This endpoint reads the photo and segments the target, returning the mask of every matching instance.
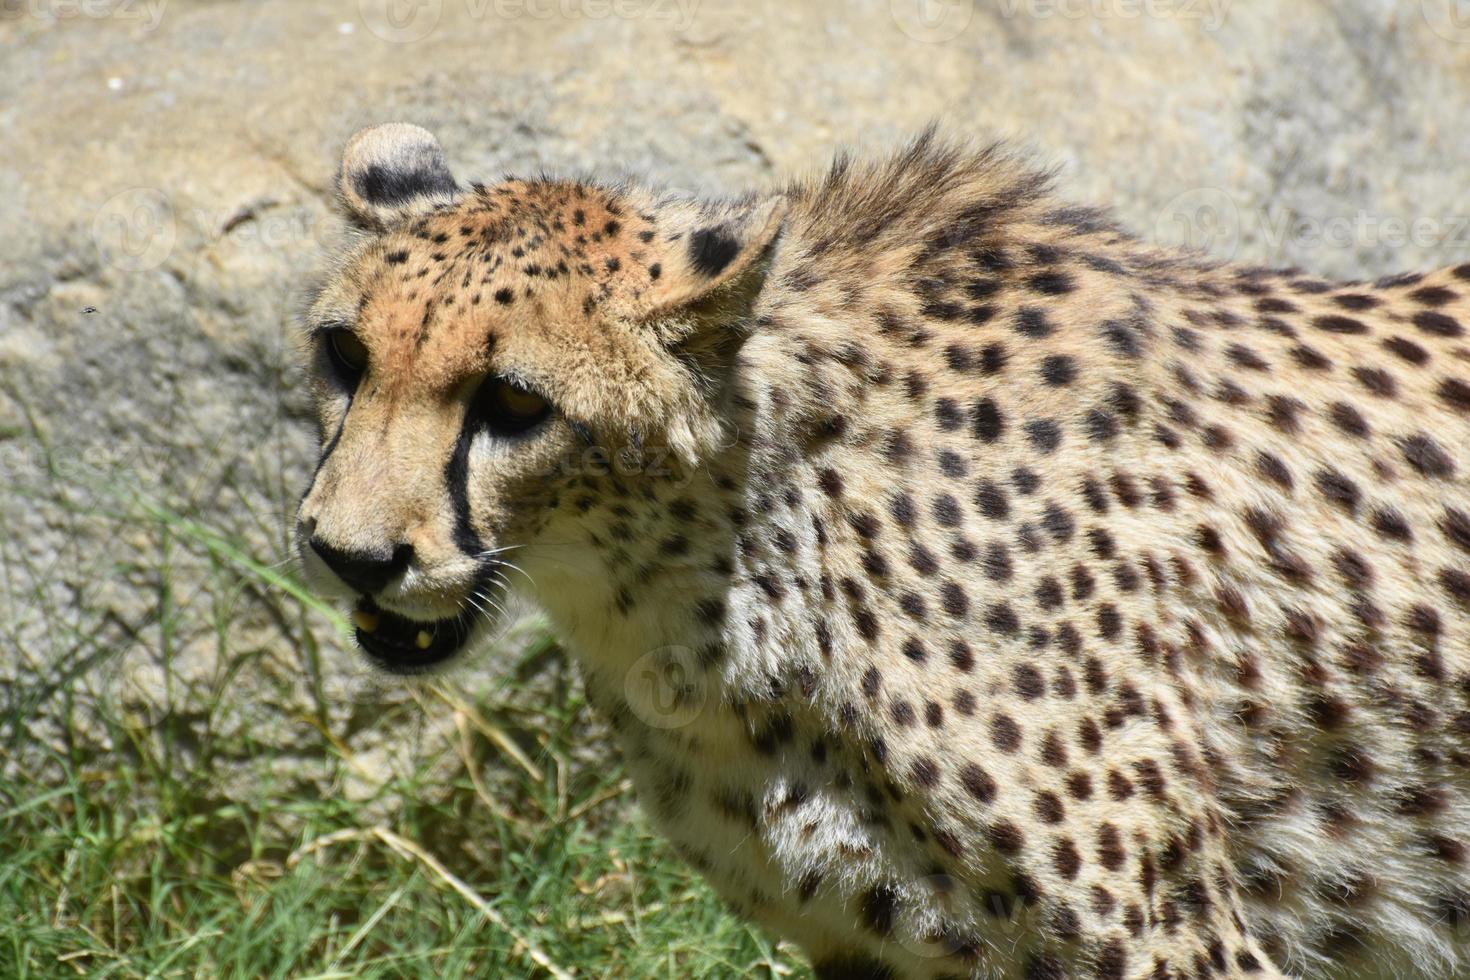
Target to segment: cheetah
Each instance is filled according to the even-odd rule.
[[[764,193],[715,202],[627,183],[539,178],[461,185],[426,130],[396,123],[362,131],[346,146],[337,187],[351,238],[313,295],[306,325],[323,448],[295,526],[303,566],[321,593],[350,607],[361,652],[396,675],[440,671],[495,631],[512,596],[540,606],[577,660],[591,702],[608,721],[650,819],[734,910],[802,948],[821,980],[1283,977],[1467,977],[1470,962],[1470,266],[1354,284],[1157,249],[1120,230],[1105,212],[1060,200],[1047,174],[1004,145],[973,146],[930,131],[885,157],[839,156],[829,170]]]

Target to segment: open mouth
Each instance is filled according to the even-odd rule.
[[[429,622],[416,621],[379,608],[370,597],[360,599],[352,614],[356,641],[365,653],[386,671],[403,674],[419,672],[449,660],[465,646],[470,636],[477,613],[474,609],[469,609],[452,618]]]

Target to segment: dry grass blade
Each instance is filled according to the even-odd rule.
[[[573,973],[557,965],[533,942],[520,934],[512,925],[461,879],[448,870],[438,859],[415,843],[381,826],[373,828],[373,833],[387,845],[402,856],[418,861],[430,870],[479,911],[483,916],[515,939],[525,951],[529,958],[559,980],[571,980]]]
[[[470,779],[477,798],[495,817],[503,822],[524,828],[524,822],[498,804],[494,799],[484,781],[472,751],[470,725],[463,713],[455,711],[454,718],[458,739],[457,747],[461,760]]]
[[[429,688],[435,695],[457,711],[461,712],[471,725],[494,744],[524,771],[536,783],[544,782],[544,776],[535,764],[504,730],[487,719],[472,705],[456,694],[438,685],[434,685]]]
[[[527,958],[559,980],[572,980],[574,973],[558,965],[535,943],[523,935],[464,881],[455,875],[435,857],[416,843],[382,826],[367,829],[349,828],[318,837],[291,854],[286,863],[288,868],[294,868],[303,858],[338,843],[375,838],[403,858],[419,863],[468,902],[485,918],[515,940],[518,951],[523,950]]]

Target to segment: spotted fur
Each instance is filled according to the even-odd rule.
[[[804,947],[823,980],[942,978],[1458,977],[1470,972],[1470,310],[1470,266],[1367,283],[1332,283],[1295,271],[1236,267],[1154,249],[1118,230],[1104,213],[1059,202],[1044,177],[999,146],[976,151],[927,134],[887,159],[849,160],[772,195],[716,204],[669,198],[639,186],[541,180],[459,188],[427,133],[397,126],[358,139],[343,162],[343,202],[361,230],[313,305],[313,326],[356,331],[372,360],[355,389],[321,381],[324,459],[300,510],[303,538],[382,555],[408,544],[412,557],[373,601],[412,622],[455,615],[514,586],[546,610],[579,660],[592,701],[610,720],[650,817],[735,909]],[[544,425],[513,440],[477,428],[471,408],[485,377],[512,378],[556,406]],[[355,599],[306,547],[306,561],[328,593]]]

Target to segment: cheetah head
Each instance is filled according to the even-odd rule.
[[[658,195],[638,188],[543,180],[463,187],[448,171],[439,142],[419,127],[394,123],[360,132],[347,145],[338,180],[339,203],[351,226],[351,239],[314,295],[306,323],[321,442],[320,461],[298,509],[295,540],[306,574],[319,593],[351,606],[357,641],[372,663],[395,673],[420,673],[446,664],[495,628],[511,593],[534,588],[519,572],[518,554],[543,548],[569,566],[577,561],[567,522],[579,519],[568,499],[586,475],[580,463],[647,457],[660,447],[673,459],[691,467],[724,437],[715,397],[722,351],[739,336],[779,236],[787,205],[780,196],[718,204]]]

